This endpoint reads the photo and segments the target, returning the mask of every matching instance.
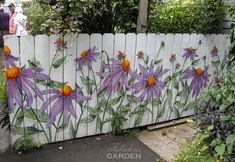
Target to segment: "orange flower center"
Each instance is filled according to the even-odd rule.
[[[156,79],[152,76],[150,76],[147,81],[147,85],[149,88],[155,85],[156,83]]]
[[[5,56],[10,56],[11,55],[11,51],[9,47],[5,45],[4,46],[4,52]]]
[[[128,70],[129,72],[130,66],[130,62],[129,61],[125,59],[125,60],[122,61],[122,67],[123,71],[127,72]]]
[[[8,68],[6,71],[6,76],[7,80],[13,80],[19,77],[21,73],[21,72],[20,68],[15,66],[15,67]]]
[[[191,46],[189,49],[188,47],[188,50],[191,54],[193,52],[193,48]]]
[[[66,85],[61,89],[61,95],[67,97],[72,95],[72,88],[70,86]]]
[[[88,51],[83,51],[81,54],[82,59],[83,58],[87,58],[88,53],[86,52]]]
[[[203,71],[201,68],[196,68],[198,69],[195,69],[196,76],[200,77],[202,75]]]

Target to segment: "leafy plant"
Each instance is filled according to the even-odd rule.
[[[48,15],[44,14],[45,13],[45,9],[41,7],[40,7],[39,3],[35,0],[31,1],[33,2],[25,2],[23,3],[23,7],[28,18],[29,26],[30,33],[33,35],[42,34],[46,34],[48,33],[44,33],[41,29],[41,24],[45,23],[47,19],[49,19]]]
[[[174,158],[173,162],[209,162],[219,162],[223,160],[219,159],[218,159],[212,156],[208,155],[208,148],[203,141],[202,136],[203,135],[199,135],[192,143],[188,143],[186,140],[182,140],[181,145],[182,143],[182,148],[179,153],[176,154]]]
[[[0,109],[1,107],[0,112],[0,126],[2,126],[2,128],[7,126],[8,128],[9,126],[9,121],[8,102],[7,94],[6,81],[4,76],[3,76],[0,81]]]
[[[167,3],[152,1],[150,6],[149,21],[149,32],[159,33],[220,33],[221,29],[220,24],[224,18],[225,14],[225,7],[223,4],[222,0],[207,0],[203,1],[199,0],[188,1],[182,0],[174,1]]]
[[[207,88],[206,88],[201,97],[199,101],[198,116],[200,120],[200,124],[199,125],[201,129],[205,132],[204,135],[206,136],[207,142],[209,145],[209,150],[211,154],[217,156],[225,158],[225,160],[230,161],[235,161],[235,100],[234,98],[235,90],[234,86],[235,82],[235,67],[230,67],[227,72],[223,79],[221,84],[212,84]],[[209,126],[211,127],[210,132],[205,131]]]
[[[22,136],[21,138],[17,139],[18,140],[14,143],[13,148],[17,151],[25,151],[35,148],[41,148],[42,146],[43,145],[39,142],[36,142],[34,141],[32,136]]]
[[[74,0],[69,1],[65,0],[60,0],[56,1],[52,0],[35,0],[29,5],[25,5],[26,9],[28,13],[31,34],[50,34],[59,33],[63,34],[68,33],[76,33],[80,32],[91,33],[95,33],[132,32],[136,32],[136,25],[138,10],[138,0],[124,0],[120,1],[116,0],[100,0],[96,1],[92,0],[82,0],[78,1]]]

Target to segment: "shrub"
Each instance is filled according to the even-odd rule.
[[[1,76],[0,83],[0,125],[2,128],[7,126],[8,128],[9,126],[9,118],[8,113],[9,115],[8,108],[8,103],[6,85],[6,81],[4,76]]]
[[[235,67],[229,67],[227,72],[223,78],[222,83],[218,85],[219,84],[212,84],[205,89],[201,96],[199,100],[198,117],[200,120],[199,126],[204,132],[205,139],[208,144],[210,154],[219,157],[223,158],[227,161],[235,161],[235,97],[234,99],[235,93]],[[209,132],[205,131],[207,127],[211,128]]]
[[[185,141],[182,142],[182,148],[179,153],[176,154],[173,160],[173,162],[218,162],[223,161],[208,155],[208,148],[203,141],[200,135],[191,143],[188,143]]]
[[[29,29],[31,34],[33,35],[42,34],[48,34],[49,31],[45,31],[49,29],[44,29],[44,31],[41,30],[41,24],[45,23],[48,18],[49,20],[49,17],[45,14],[45,9],[42,8],[37,2],[38,1],[33,0],[33,2],[24,2],[23,5],[24,11],[28,18],[29,25],[30,29]]]
[[[91,33],[105,33],[124,32],[124,33],[136,31],[136,24],[138,12],[138,0],[96,0],[86,0],[88,1],[80,0],[73,0],[69,1],[65,0],[49,0],[34,0],[29,7],[25,6],[29,12],[28,13],[29,21],[32,34],[55,34],[76,33],[80,32]]]
[[[181,0],[177,1],[173,1],[169,3],[164,3],[152,1],[150,6],[149,23],[149,32],[159,33],[220,33],[221,31],[220,23],[224,18],[225,14],[225,8],[223,4],[222,0],[206,0],[202,2],[201,0],[196,0],[190,1]]]

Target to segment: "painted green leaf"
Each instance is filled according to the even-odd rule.
[[[172,86],[176,89],[178,89],[178,82],[176,78],[173,78],[172,81]]]
[[[134,125],[137,126],[141,123],[142,119],[143,119],[144,111],[138,111],[138,113],[136,115],[135,121]]]
[[[65,56],[63,57],[58,59],[54,62],[52,66],[55,68],[57,68],[61,66],[65,61],[67,56]]]
[[[182,70],[181,70],[177,72],[175,72],[172,76],[172,78],[177,78],[182,72]]]
[[[96,124],[97,130],[100,130],[102,123],[100,116],[97,116]],[[103,124],[104,124],[104,123],[103,122]]]
[[[134,77],[136,73],[137,75],[137,70],[135,70],[132,74],[129,80],[128,81],[129,86],[131,84],[135,81],[135,77]]]
[[[94,115],[90,114],[88,116],[80,120],[82,121],[79,122],[84,123],[89,123],[93,121],[94,121],[95,117]]]
[[[70,120],[69,128],[69,132],[70,138],[75,138],[76,136],[76,135],[75,129],[72,122]]]
[[[189,95],[189,88],[187,83],[185,83],[182,91],[181,91],[176,95],[179,96],[180,96],[184,103],[186,103],[188,99]]]
[[[153,101],[153,106],[159,106],[161,104],[161,100],[158,98],[154,98]]]
[[[169,107],[170,106],[172,106],[172,91],[170,89],[166,89],[168,90],[166,91],[167,93],[167,97]]]
[[[200,59],[199,59],[192,61],[192,65],[194,66],[199,64],[198,63],[200,62]]]
[[[220,144],[215,147],[215,152],[216,150],[217,154],[222,156],[224,154],[225,150],[225,146],[222,142],[222,144]]]
[[[101,98],[105,96],[105,91],[106,93],[107,88],[104,88],[103,90],[98,93],[98,96]]]
[[[52,88],[56,88],[59,89],[64,88],[62,87],[68,83],[66,82],[67,83],[63,83],[56,81],[49,81],[47,85]]]
[[[174,116],[177,118],[181,117],[180,113],[178,109],[174,107],[173,110]]]
[[[80,76],[81,80],[84,85],[89,86],[95,85],[95,81],[91,80],[89,77],[84,78],[86,77]]]
[[[29,60],[28,61],[29,66],[33,68],[37,67],[37,66],[36,62]]]
[[[122,97],[120,96],[118,97],[117,97],[111,100],[110,103],[111,105],[115,105],[119,102]]]
[[[219,63],[220,65],[220,60],[215,60],[217,61],[211,61],[211,64],[216,68],[218,68]]]
[[[92,109],[92,110],[91,114],[97,116],[103,112],[103,110],[99,109]]]
[[[41,122],[46,122],[48,118],[48,115],[45,113],[40,114],[38,110],[37,112],[34,108],[34,110],[30,109],[25,110],[23,113],[22,111],[20,112],[19,113],[20,116],[24,116],[25,117],[33,120],[37,120],[37,119]],[[35,116],[36,114],[37,118]]]
[[[114,111],[110,103],[107,105],[106,112],[109,113],[111,115],[115,114],[114,113]]]
[[[135,102],[136,99],[135,96],[131,95],[127,95],[127,99],[129,103],[131,103]]]
[[[124,96],[125,94],[123,86],[121,89],[117,91],[119,97],[120,96]]]
[[[38,129],[33,126],[27,127],[22,127],[14,125],[11,130],[17,134],[21,135],[25,135],[25,136],[37,134],[43,132],[43,131]]]
[[[157,65],[161,63],[162,61],[162,59],[160,59],[153,62],[155,63],[153,64]]]
[[[146,61],[145,59],[146,63],[147,65],[149,61],[149,56],[147,54],[146,57]]]
[[[163,104],[160,108],[160,110],[158,110],[157,118],[161,118],[164,114],[165,112],[165,108],[167,101],[165,100]]]
[[[38,84],[46,87],[47,86],[47,82],[44,80],[35,80],[36,84]]]
[[[185,109],[185,111],[193,109],[197,106],[197,102],[195,101],[193,101],[187,105]]]
[[[24,118],[24,115],[21,110],[20,112],[18,112],[16,116],[16,120],[15,123],[12,124],[15,124],[17,126],[21,126],[23,122]]]
[[[129,103],[125,105],[122,105],[119,110],[122,115],[124,116],[130,112],[131,110],[130,103]]]
[[[164,83],[169,83],[171,80],[172,79],[171,76],[169,76],[164,79]]]
[[[182,103],[178,101],[177,100],[174,104],[175,107],[179,109],[185,108],[184,107],[185,103]]]

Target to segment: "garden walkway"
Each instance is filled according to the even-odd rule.
[[[22,154],[18,154],[14,151],[9,151],[3,154],[0,154],[0,161],[3,162],[153,162],[160,161],[158,155],[151,150],[141,142],[135,137],[131,136],[110,136],[112,135],[107,136],[103,135],[104,136],[98,136],[83,138],[75,140],[70,141],[66,141],[59,143],[45,145],[41,150],[35,150]]]

